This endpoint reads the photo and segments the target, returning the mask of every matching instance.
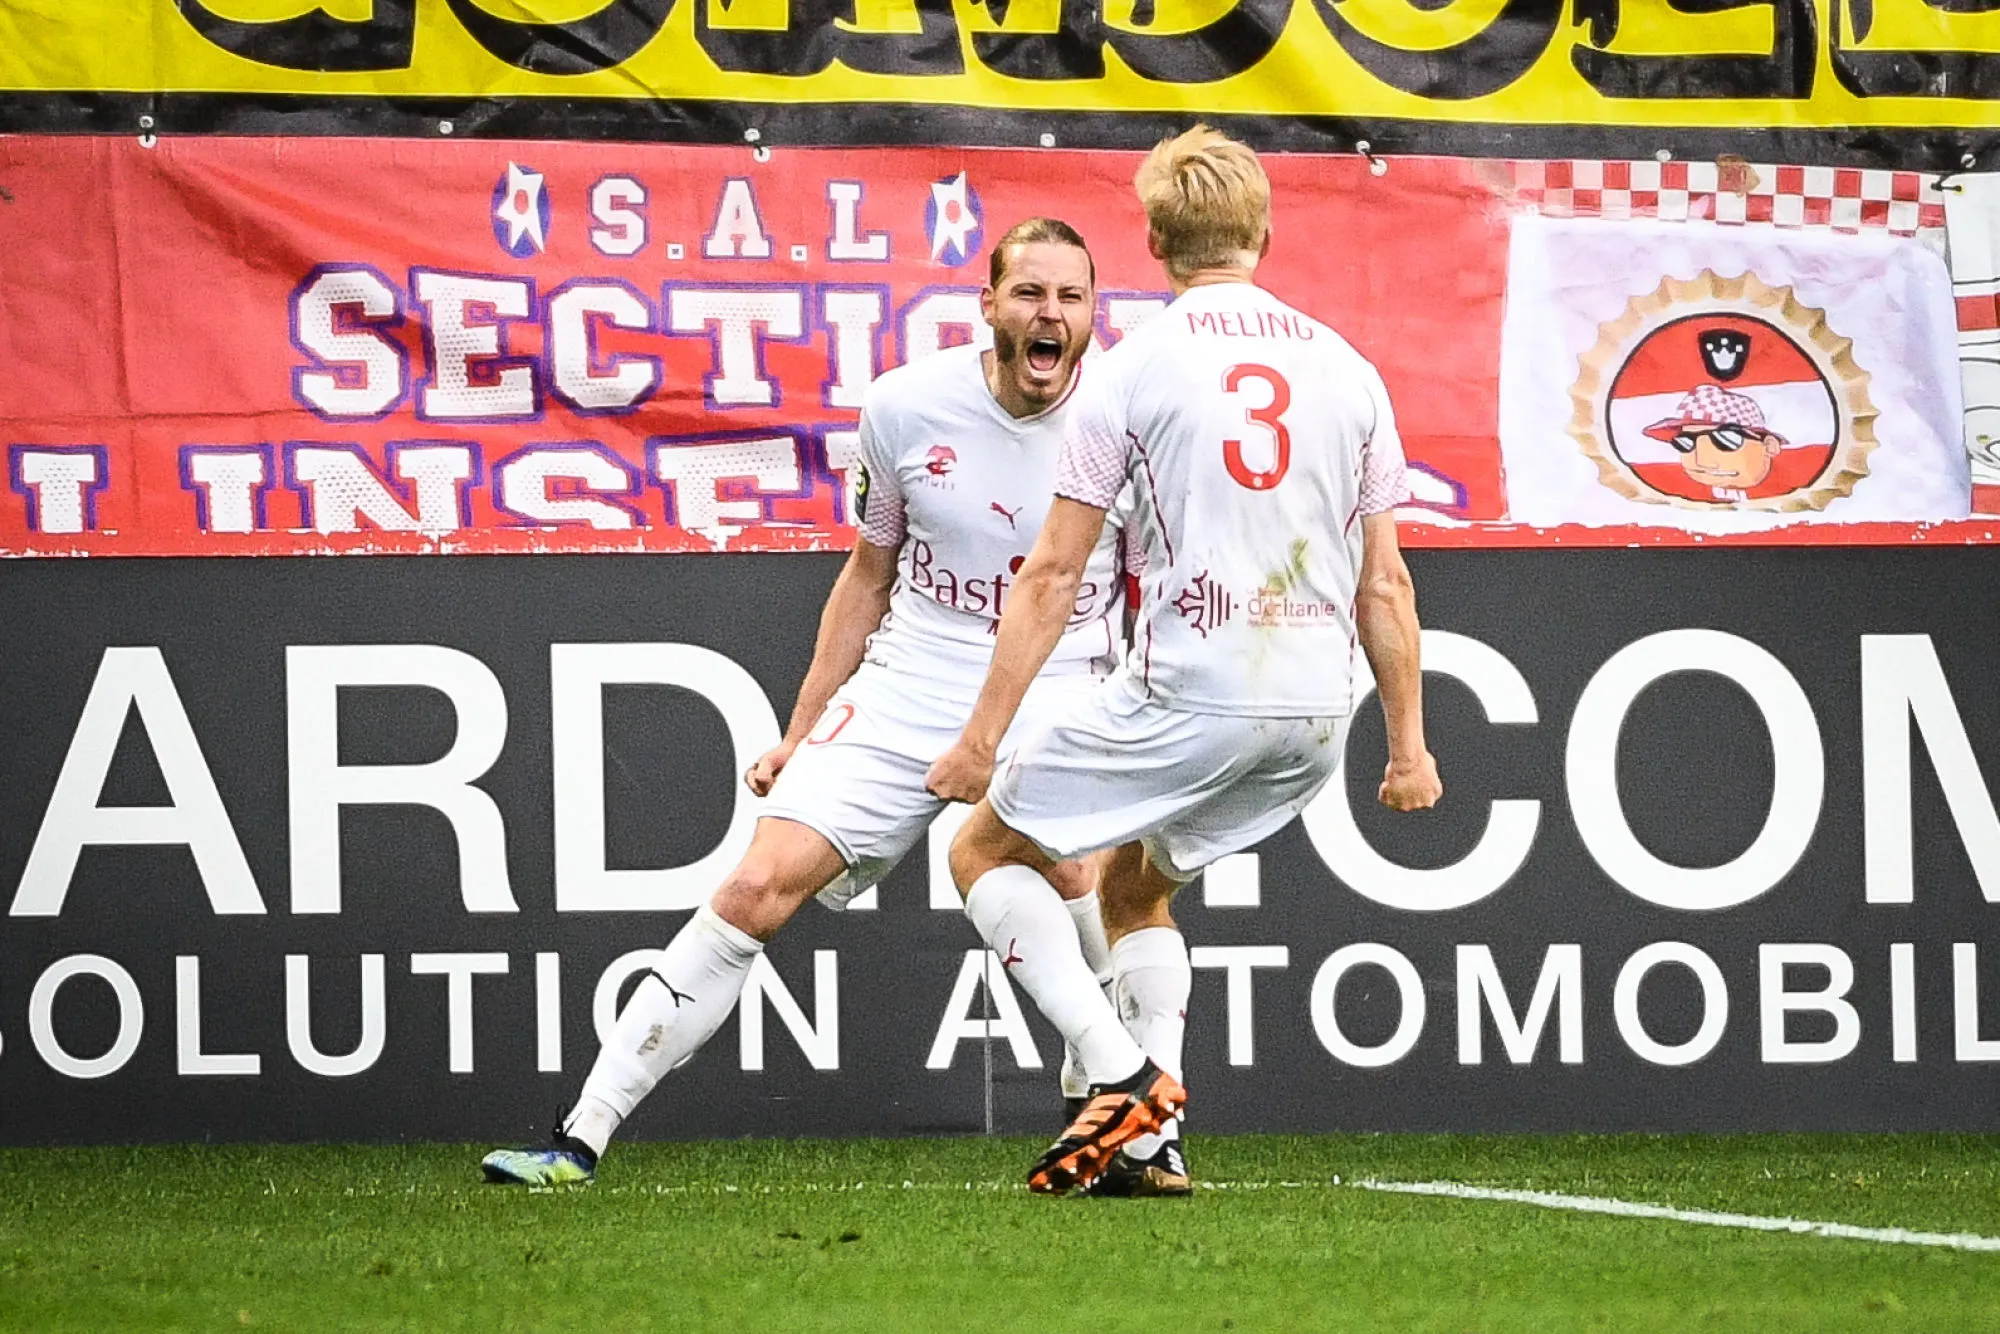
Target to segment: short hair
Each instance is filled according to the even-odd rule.
[[[989,286],[997,290],[1005,273],[1009,248],[1031,244],[1047,243],[1071,246],[1084,252],[1089,268],[1091,281],[1094,287],[1095,277],[1094,260],[1084,239],[1072,226],[1058,219],[1037,216],[1017,223],[995,242],[989,258]]]
[[[1206,268],[1255,263],[1269,234],[1270,182],[1254,150],[1205,125],[1199,123],[1182,134],[1159,142],[1142,163],[1133,182],[1168,272],[1181,277]]]

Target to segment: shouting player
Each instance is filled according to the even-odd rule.
[[[1378,372],[1334,331],[1254,284],[1255,267],[1269,248],[1269,181],[1252,150],[1200,125],[1152,150],[1135,179],[1149,222],[1149,244],[1176,296],[1167,309],[1095,360],[1070,409],[1052,506],[1003,616],[988,676],[962,737],[928,775],[933,793],[979,803],[950,851],[969,917],[989,942],[1012,942],[1011,973],[1080,1053],[1093,1084],[1091,1102],[1031,1171],[1031,1188],[1058,1193],[1105,1175],[1118,1151],[1139,1158],[1186,1097],[1177,1076],[1147,1057],[1098,988],[1048,873],[1061,860],[1132,841],[1108,866],[1102,886],[1107,924],[1126,939],[1158,933],[1161,954],[1181,949],[1166,906],[1174,888],[1215,860],[1275,833],[1315,796],[1341,761],[1351,711],[1357,638],[1374,672],[1388,726],[1389,760],[1378,798],[1399,811],[1432,806],[1443,790],[1423,735],[1415,592],[1397,543],[1393,508],[1408,496],[1403,453]],[[1137,630],[1124,667],[1050,727],[1024,739],[994,776],[1011,720],[1062,629],[1116,496],[1129,480],[1137,492],[1131,524],[1144,552]]]
[[[925,789],[926,768],[952,743],[970,710],[995,642],[994,628],[1049,505],[1062,440],[1060,419],[1094,326],[1094,266],[1081,237],[1063,222],[1037,217],[1014,227],[994,246],[982,310],[993,331],[993,348],[955,347],[885,373],[870,386],[861,412],[856,544],[828,598],[812,659],[784,739],[744,775],[753,792],[768,798],[746,856],[643,976],[568,1113],[545,1148],[494,1151],[481,1164],[489,1180],[534,1185],[587,1180],[618,1126],[668,1071],[694,1054],[726,1019],[765,944],[814,893],[837,908],[885,876],[918,841],[946,804]],[[1062,626],[1046,649],[1047,669],[1025,694],[1021,722],[1046,717],[1113,668],[1122,634],[1123,586],[1115,532],[1107,528],[1082,560]],[[1067,904],[1071,948],[1108,976],[1109,961],[1090,873],[1066,862],[1049,871]]]

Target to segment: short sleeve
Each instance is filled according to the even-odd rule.
[[[892,549],[900,548],[906,533],[905,506],[900,481],[892,460],[887,457],[872,426],[870,415],[865,409],[860,417],[854,511],[859,535],[871,544]]]
[[[1078,387],[1065,420],[1064,439],[1057,467],[1054,494],[1103,510],[1112,509],[1126,483],[1130,444],[1123,409],[1115,392],[1115,383],[1097,366]]]
[[[1406,459],[1386,390],[1378,376],[1370,374],[1369,391],[1374,407],[1374,427],[1363,447],[1359,501],[1361,515],[1371,515],[1392,510],[1412,498],[1407,478]]]

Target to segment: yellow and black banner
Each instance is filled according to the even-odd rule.
[[[2000,0],[610,0],[17,0],[0,9],[0,130],[434,134],[695,139],[741,138],[747,128],[790,142],[1031,143],[1048,134],[1066,146],[1131,146],[1198,114],[1238,126],[1266,147],[1329,148],[1371,138],[1375,151],[1633,156],[1663,148],[1685,155],[1747,150],[1791,160],[1857,159],[1953,170],[2000,150]]]

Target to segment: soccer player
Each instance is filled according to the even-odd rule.
[[[837,909],[888,874],[946,805],[924,788],[925,770],[956,736],[976,696],[1015,577],[1048,509],[1062,437],[1060,421],[1095,319],[1094,266],[1081,236],[1060,221],[1037,217],[1013,227],[994,246],[982,306],[995,346],[951,348],[884,374],[870,386],[859,421],[858,540],[830,594],[787,734],[744,775],[752,791],[769,798],[743,860],[644,974],[570,1110],[543,1148],[494,1151],[481,1164],[489,1181],[550,1185],[589,1179],[615,1130],[665,1074],[700,1048],[728,1016],[763,946],[814,893]],[[1087,553],[1039,681],[1023,693],[1022,728],[1097,681],[1115,665],[1125,605],[1117,533],[1108,527]],[[1068,862],[1050,871],[1065,900],[1072,947],[1108,977],[1108,953],[1089,869]]]
[[[1357,639],[1373,669],[1387,723],[1389,761],[1378,799],[1399,811],[1432,806],[1443,790],[1422,729],[1419,633],[1412,582],[1398,547],[1393,508],[1408,496],[1403,455],[1386,391],[1376,370],[1334,331],[1254,284],[1255,268],[1269,248],[1269,181],[1252,150],[1200,125],[1155,147],[1135,177],[1156,256],[1176,296],[1167,309],[1095,360],[1071,407],[1052,506],[1003,616],[987,679],[960,740],[937,761],[926,781],[937,795],[979,803],[952,846],[951,865],[970,917],[988,942],[1011,941],[1011,974],[1081,1055],[1093,1085],[1086,1109],[1032,1169],[1029,1186],[1056,1194],[1108,1174],[1117,1153],[1143,1161],[1186,1097],[1177,1075],[1150,1060],[1098,988],[1047,873],[1059,860],[1134,841],[1112,858],[1100,890],[1114,949],[1146,936],[1155,968],[1184,950],[1166,906],[1173,889],[1213,861],[1275,833],[1316,795],[1341,760],[1351,712]],[[1137,491],[1131,524],[1144,549],[1137,628],[1124,667],[1051,726],[1023,740],[993,774],[1014,711],[1054,643],[1114,499],[1129,480]]]

